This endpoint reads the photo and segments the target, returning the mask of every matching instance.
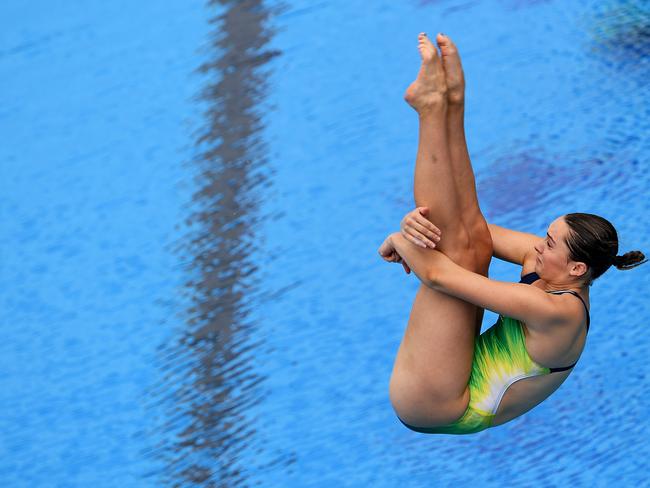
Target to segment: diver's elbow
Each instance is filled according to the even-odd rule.
[[[437,267],[429,267],[426,271],[424,276],[423,283],[428,287],[437,291],[443,291],[440,282],[440,273]]]

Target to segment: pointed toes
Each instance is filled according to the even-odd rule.
[[[447,54],[452,54],[456,52],[456,48],[455,45],[451,39],[445,35],[441,33],[439,33],[436,38],[437,43],[442,52],[444,49],[444,54],[449,55]]]

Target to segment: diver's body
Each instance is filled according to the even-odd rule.
[[[478,205],[475,182],[464,134],[464,78],[457,50],[449,38],[439,34],[436,39],[442,55],[425,35],[420,33],[418,46],[423,63],[416,81],[407,89],[405,100],[419,113],[420,129],[415,172],[414,195],[417,208],[402,221],[402,232],[390,235],[378,250],[385,260],[403,263],[408,272],[412,270],[421,281],[391,376],[389,392],[392,404],[400,420],[415,431],[438,433],[469,433],[506,422],[533,408],[559,387],[569,374],[584,348],[589,318],[588,264],[571,258],[572,250],[567,243],[572,231],[562,215],[549,226],[549,237],[544,238],[487,224]],[[507,283],[487,279],[487,272],[492,255],[522,266],[522,276],[535,278],[533,282]],[[500,321],[490,335],[478,336],[485,307],[500,314]],[[509,348],[509,354],[499,358],[500,351]]]

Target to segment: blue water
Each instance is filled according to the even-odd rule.
[[[416,278],[378,259],[376,248],[413,206],[412,183],[418,119],[401,97],[419,68],[416,33],[442,31],[454,38],[462,55],[467,81],[466,131],[482,208],[489,222],[541,235],[557,216],[576,211],[600,214],[615,224],[620,236],[619,254],[636,248],[650,254],[649,210],[650,11],[643,1],[441,0],[299,2],[248,0],[145,2],[28,3],[15,1],[0,3],[0,237],[1,340],[0,345],[0,477],[2,486],[447,486],[636,486],[647,484],[648,379],[650,266],[607,273],[591,287],[592,325],[586,349],[572,375],[554,395],[523,417],[473,436],[427,436],[408,431],[397,421],[388,399],[388,380],[417,286]],[[494,260],[489,273],[494,279],[518,281],[519,268]],[[495,314],[486,313],[484,328],[494,323]]]

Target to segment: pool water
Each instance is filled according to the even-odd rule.
[[[650,254],[649,210],[650,10],[644,1],[436,0],[307,2],[247,0],[144,2],[86,2],[83,9],[76,5],[13,1],[0,4],[0,165],[0,279],[3,340],[0,344],[0,478],[3,486],[521,486],[639,486],[647,484],[648,379],[650,266],[608,272],[591,287],[591,328],[586,348],[572,375],[556,393],[524,417],[472,436],[426,436],[407,430],[398,421],[388,400],[388,381],[418,282],[377,257],[377,247],[413,206],[412,189],[418,118],[401,96],[418,71],[417,32],[445,32],[456,41],[463,60],[467,84],[466,130],[481,206],[489,222],[542,235],[554,219],[567,212],[599,213],[617,226],[621,253],[638,249]],[[518,282],[520,269],[494,260],[490,277]],[[484,329],[497,317],[486,311]]]

